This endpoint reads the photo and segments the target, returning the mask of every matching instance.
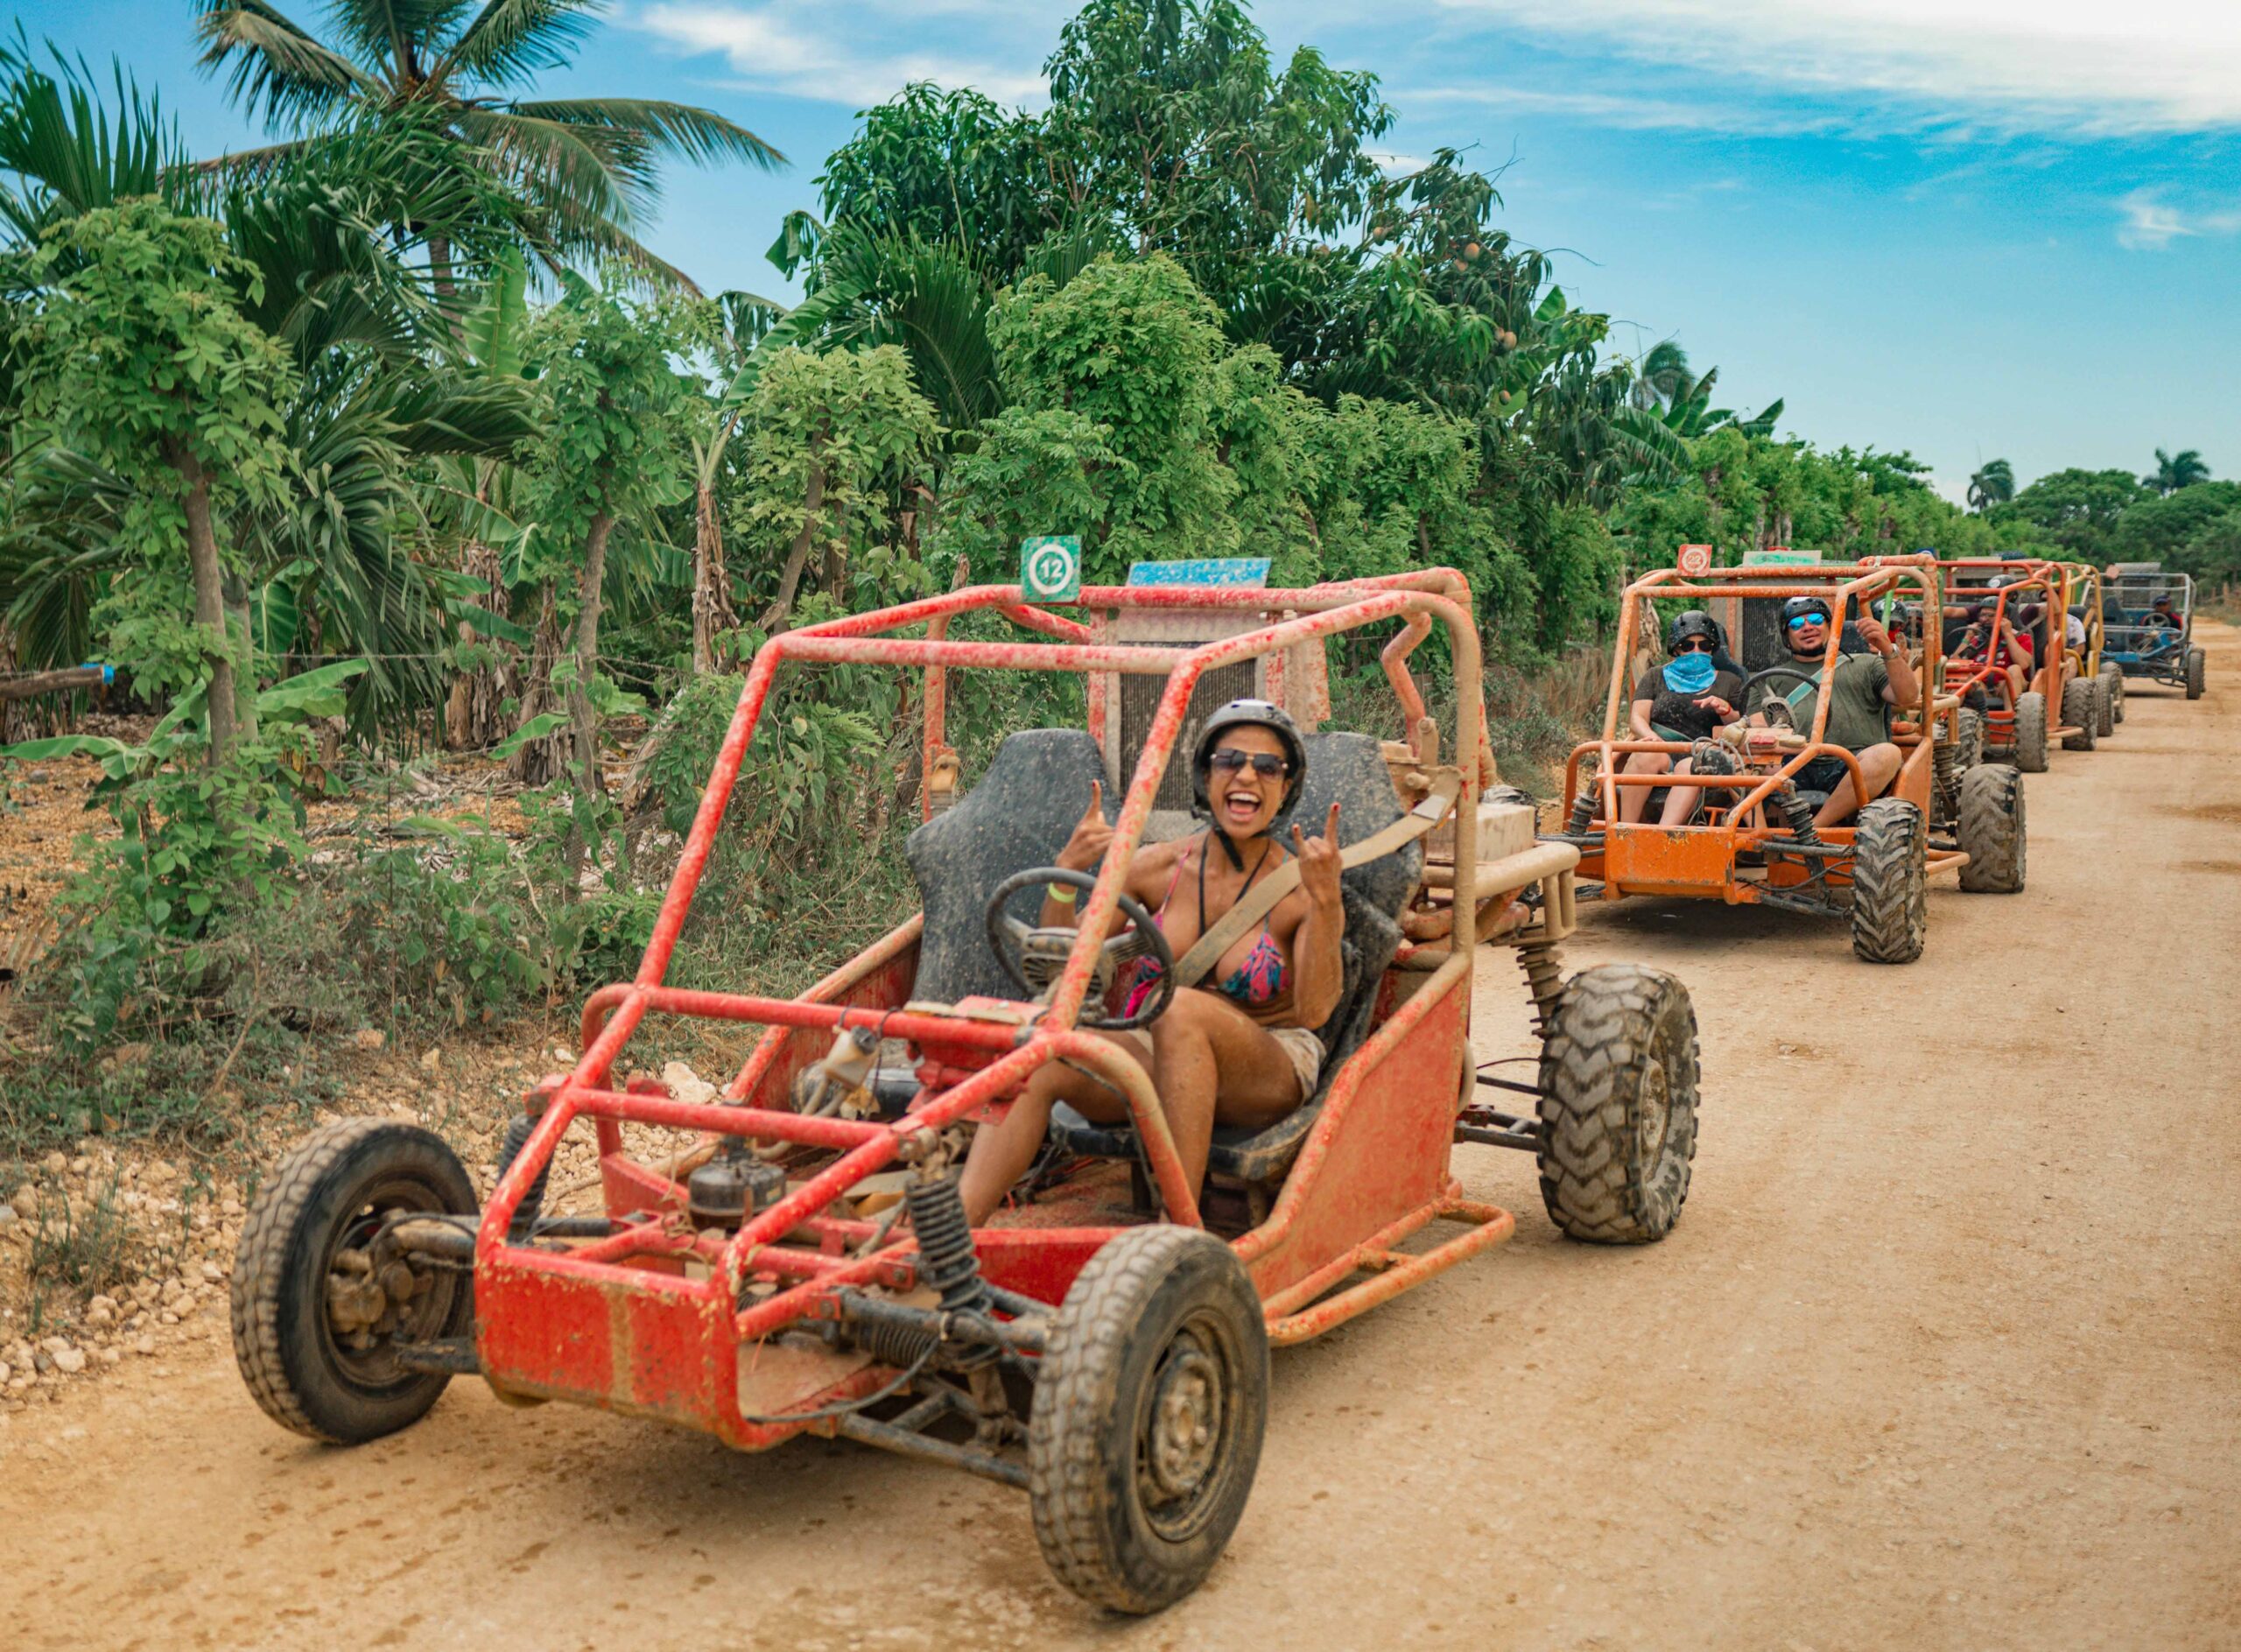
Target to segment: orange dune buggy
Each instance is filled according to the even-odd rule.
[[[1876,602],[1922,616],[1913,659],[1921,681],[1935,683],[1940,659],[1941,566],[1919,554],[1846,565],[1714,569],[1692,577],[1670,569],[1645,575],[1625,592],[1603,735],[1573,751],[1564,777],[1565,830],[1555,837],[1583,849],[1579,875],[1600,898],[1673,896],[1709,898],[1848,920],[1855,954],[1869,962],[1911,963],[1926,944],[1928,878],[1956,870],[1964,889],[2008,892],[2023,887],[2024,815],[2020,778],[2007,765],[1964,766],[1958,699],[1935,693],[1928,706],[1892,712],[1888,729],[1902,756],[1895,779],[1844,826],[1816,826],[1813,817],[1827,796],[1799,783],[1816,758],[1842,763],[1858,796],[1866,791],[1856,755],[1823,739],[1830,710],[1826,672],[1853,638],[1851,626]],[[1748,709],[1758,687],[1822,682],[1807,726],[1756,727],[1740,721],[1703,742],[1631,738],[1631,672],[1653,605],[1706,611],[1720,621],[1746,673],[1742,706]],[[1799,668],[1779,639],[1773,618],[1786,599],[1819,596],[1833,609],[1826,650],[1815,673]],[[1624,820],[1618,803],[1628,787],[1660,792],[1681,784],[1703,792],[1696,819],[1678,826]],[[1685,784],[1668,772],[1624,772],[1626,758],[1649,752],[1691,765]]]
[[[263,1189],[246,1225],[232,1296],[235,1351],[252,1395],[277,1422],[313,1439],[353,1444],[412,1424],[453,1374],[478,1374],[508,1401],[566,1400],[698,1428],[749,1452],[806,1433],[844,1437],[1027,1489],[1039,1546],[1059,1578],[1088,1599],[1135,1613],[1167,1606],[1204,1578],[1238,1523],[1256,1469],[1268,1404],[1268,1347],[1311,1339],[1512,1234],[1510,1213],[1465,1196],[1451,1159],[1458,1141],[1534,1152],[1545,1208],[1568,1235],[1612,1243],[1661,1238],[1685,1199],[1696,1133],[1697,1035],[1687,991],[1670,976],[1623,966],[1563,977],[1556,947],[1572,925],[1574,848],[1534,841],[1528,811],[1488,803],[1477,626],[1462,576],[1439,570],[1303,589],[1091,587],[1083,621],[1025,601],[1020,586],[981,587],[783,634],[758,653],[636,979],[590,997],[575,1071],[544,1081],[515,1124],[488,1205],[438,1137],[393,1121],[349,1121],[311,1137]],[[1255,688],[1314,723],[1325,638],[1399,622],[1384,657],[1409,742],[1311,734],[1301,819],[1342,802],[1345,983],[1316,1093],[1264,1131],[1218,1130],[1206,1182],[1191,1186],[1144,1071],[1083,1029],[1149,1021],[1114,1009],[1115,960],[1166,944],[1117,871],[1190,777],[1170,771],[1191,715]],[[924,909],[795,1000],[665,986],[671,953],[777,671],[797,662],[923,669],[927,819],[909,845]],[[1061,1116],[1037,1170],[988,1226],[969,1227],[952,1175],[972,1124],[1001,1116],[1031,1072],[1056,1058],[1101,1074],[1127,1100],[1132,1127],[1100,1129]],[[960,669],[1086,672],[1088,728],[1014,733],[969,789],[943,735],[946,673]],[[615,1075],[631,1037],[650,1016],[707,1017],[768,1030],[715,1103],[692,1105]],[[1531,1082],[1481,1072],[1469,1037],[1478,946],[1452,945],[1471,926],[1516,949],[1540,1018]],[[1051,868],[1096,778],[1131,772],[1104,870],[1094,877]],[[591,1217],[544,1212],[544,1180],[565,1132],[595,1132],[605,1205]],[[1451,764],[1441,764],[1408,658],[1435,624],[1444,627],[1458,712]],[[650,1165],[624,1150],[631,1123],[707,1133],[685,1162]],[[1029,928],[1042,884],[1068,877],[1086,889],[1080,930]],[[1008,618],[1015,641],[952,640],[962,615]],[[1477,1102],[1486,1087],[1531,1098],[1521,1115]],[[1177,616],[1221,622],[1177,643]],[[1515,835],[1484,858],[1481,826]],[[1135,922],[1100,945],[1116,906]]]
[[[1940,685],[1984,717],[1983,749],[1990,756],[2011,760],[2024,773],[2045,771],[2051,742],[2058,739],[2065,750],[2091,750],[2113,718],[2107,684],[2095,672],[2083,670],[2085,656],[2067,643],[2065,622],[2076,591],[2084,588],[2069,565],[2037,559],[1956,559],[1943,562],[1949,607],[1979,611],[1978,634],[1966,657],[1949,655],[1943,660]],[[2027,640],[2031,660],[2020,692],[1998,661],[1997,624],[2011,628]],[[2090,650],[2099,629],[2098,617],[2087,622]],[[2034,606],[2041,611],[2035,622],[2026,622],[2022,613]]]

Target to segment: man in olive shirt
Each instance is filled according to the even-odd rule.
[[[1858,634],[1870,652],[1839,656],[1830,671],[1830,705],[1823,741],[1854,752],[1869,798],[1855,798],[1849,770],[1837,757],[1820,757],[1805,765],[1795,779],[1799,788],[1829,794],[1815,816],[1816,826],[1838,826],[1888,786],[1900,766],[1901,752],[1889,739],[1888,707],[1912,707],[1920,700],[1920,685],[1911,664],[1880,623],[1864,613],[1857,622]],[[1834,612],[1827,601],[1819,596],[1792,597],[1783,605],[1783,634],[1795,662],[1809,681],[1784,678],[1759,685],[1752,720],[1764,724],[1767,702],[1780,699],[1788,707],[1790,721],[1800,731],[1810,735],[1823,675],[1820,666]]]

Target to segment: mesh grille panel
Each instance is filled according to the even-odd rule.
[[[1162,782],[1155,808],[1188,812],[1193,807],[1189,758],[1199,727],[1206,714],[1233,699],[1253,696],[1255,691],[1255,664],[1249,660],[1214,669],[1201,677],[1192,695],[1183,733]],[[1131,675],[1120,677],[1120,781],[1125,784],[1133,776],[1166,685],[1164,678]]]

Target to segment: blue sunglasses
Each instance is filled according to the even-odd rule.
[[[1816,613],[1792,615],[1786,622],[1788,629],[1792,630],[1802,629],[1809,624],[1827,625],[1827,617]]]

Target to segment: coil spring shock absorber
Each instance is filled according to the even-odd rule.
[[[942,1312],[988,1314],[992,1306],[985,1282],[981,1277],[972,1234],[957,1181],[940,1170],[922,1166],[913,1176],[903,1194],[918,1246],[917,1275],[920,1283],[938,1291]]]
[[[1597,791],[1590,788],[1586,781],[1583,780],[1582,788],[1573,802],[1566,829],[1570,836],[1584,836],[1591,831],[1597,805]]]
[[[1562,964],[1556,942],[1542,940],[1523,943],[1517,947],[1518,960],[1526,977],[1535,1009],[1535,1032],[1545,1040],[1550,1030],[1557,1002],[1562,995]]]
[[[1780,796],[1781,806],[1788,823],[1792,838],[1802,843],[1816,843],[1819,841],[1814,821],[1813,812],[1792,784],[1786,784]]]

